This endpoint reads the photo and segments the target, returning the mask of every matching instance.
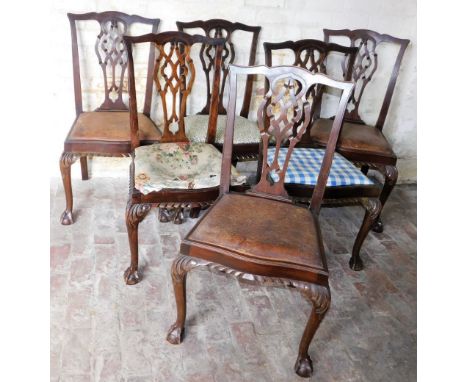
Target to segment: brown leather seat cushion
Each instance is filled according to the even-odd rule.
[[[348,152],[361,153],[394,158],[396,157],[390,145],[385,137],[379,129],[371,126],[344,122],[337,146],[338,151],[344,153]],[[333,121],[329,119],[318,119],[311,128],[311,136],[312,140],[323,145],[327,144]]]
[[[257,262],[279,263],[284,267],[306,268],[314,272],[326,274],[326,268],[318,225],[314,217],[308,209],[288,203],[284,203],[245,194],[235,194],[231,193],[223,196],[207,213],[189,234],[185,240],[189,245],[192,241],[222,249],[221,260],[217,258],[216,262],[226,265],[230,262],[223,262],[222,257],[229,256],[229,252]]]
[[[80,114],[73,127],[69,135],[68,139],[73,140],[96,141],[103,141],[126,142],[130,141],[130,121],[129,112],[85,112]],[[143,114],[138,114],[139,129],[140,135],[140,140],[145,141],[158,141],[162,135],[155,125],[152,120]]]

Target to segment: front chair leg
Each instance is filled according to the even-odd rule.
[[[183,339],[186,315],[186,277],[188,272],[192,269],[200,265],[199,260],[191,257],[182,255],[176,258],[173,262],[171,270],[171,274],[176,302],[177,312],[177,316],[176,321],[170,328],[167,335],[167,341],[172,344],[180,344]]]
[[[330,305],[330,292],[328,287],[312,284],[306,284],[306,289],[302,292],[312,301],[312,310],[310,315],[300,342],[298,356],[295,365],[295,372],[300,376],[306,378],[310,377],[313,371],[313,366],[312,361],[308,353],[309,346]]]
[[[124,279],[127,285],[132,285],[137,284],[140,280],[138,272],[138,227],[140,222],[144,219],[151,209],[151,204],[144,203],[140,204],[133,204],[129,202],[126,209],[126,221],[131,257],[131,262],[124,274]]]
[[[71,181],[71,165],[78,159],[79,155],[74,153],[67,152],[63,152],[60,159],[60,169],[64,188],[66,200],[66,206],[65,210],[62,214],[60,220],[62,225],[69,225],[73,223],[73,217],[72,213],[73,207],[73,197]]]
[[[397,181],[398,177],[398,170],[396,166],[386,165],[386,166],[378,168],[385,178],[384,183],[379,199],[382,206],[382,210]],[[374,224],[372,230],[377,233],[383,233],[383,224],[379,215]]]
[[[366,210],[364,218],[361,226],[353,246],[352,255],[350,259],[349,264],[350,268],[355,271],[359,271],[363,269],[363,262],[360,256],[360,250],[364,241],[368,234],[370,230],[374,225],[380,214],[382,206],[379,199],[373,198],[367,199],[367,198],[361,201]]]

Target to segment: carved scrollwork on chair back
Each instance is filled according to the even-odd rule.
[[[355,84],[355,89],[347,108],[345,119],[352,122],[363,123],[360,113],[360,106],[364,92],[367,86],[372,80],[378,68],[379,60],[377,50],[378,46],[382,43],[391,43],[399,45],[399,51],[395,60],[382,105],[376,125],[377,128],[382,129],[393,93],[404,52],[410,40],[405,39],[401,39],[385,34],[381,34],[374,31],[362,29],[356,30],[332,30],[324,29],[324,38],[327,43],[331,37],[345,37],[349,39],[349,46],[358,48],[358,52],[352,70],[351,78]],[[344,60],[341,65],[347,65],[346,60]]]
[[[351,82],[336,81],[322,74],[313,74],[302,68],[291,66],[282,66],[270,67],[264,66],[246,67],[230,65],[230,90],[223,156],[220,191],[221,195],[229,192],[232,151],[237,85],[238,75],[264,75],[270,86],[258,108],[257,113],[258,126],[261,136],[261,151],[259,157],[261,172],[259,182],[253,187],[251,192],[261,194],[277,199],[288,200],[288,196],[284,186],[285,177],[291,156],[296,145],[300,140],[308,125],[311,117],[311,107],[305,96],[311,87],[318,85],[337,89],[341,91],[339,103],[319,173],[310,204],[310,209],[318,214],[323,197],[346,106],[354,86]],[[273,139],[275,143],[274,150],[268,158],[269,144]]]
[[[199,35],[190,35],[182,32],[170,31],[157,34],[148,34],[140,36],[125,36],[124,39],[129,56],[129,92],[130,120],[132,147],[139,147],[138,123],[136,99],[134,63],[132,49],[132,44],[149,43],[156,47],[157,57],[151,69],[151,77],[155,84],[163,108],[163,132],[160,142],[188,142],[185,132],[184,118],[186,114],[187,99],[191,92],[195,79],[195,67],[190,54],[193,44],[200,44],[216,46],[216,52],[214,64],[214,77],[212,93],[219,93],[222,47],[226,40],[210,38]],[[214,141],[216,130],[217,111],[219,97],[212,97],[210,101],[210,117],[208,123],[208,143]]]
[[[177,137],[177,141],[188,141],[185,135],[184,119],[186,108],[187,98],[191,92],[195,77],[195,68],[190,54],[191,46],[175,40],[162,44],[156,44],[158,55],[154,68],[153,78],[162,103],[164,116],[164,127],[163,134],[164,140],[169,140],[169,137]],[[176,132],[171,131],[170,127],[174,124],[178,124],[178,128]]]
[[[257,119],[260,131],[263,149],[262,175],[258,184],[253,188],[254,192],[268,193],[287,198],[287,193],[284,187],[284,180],[290,157],[295,145],[301,138],[310,120],[310,106],[306,99],[306,95],[309,89],[306,82],[302,78],[289,74],[274,78],[257,111]],[[289,139],[289,147],[283,163],[279,163],[280,148]],[[273,162],[268,163],[268,147],[272,139],[276,142]]]
[[[75,105],[77,115],[83,112],[81,88],[80,63],[78,46],[77,25],[77,21],[94,21],[99,24],[100,30],[94,46],[97,59],[102,71],[104,84],[104,100],[101,105],[97,108],[97,111],[111,110],[116,111],[121,110],[126,111],[128,108],[123,101],[122,94],[124,90],[125,81],[124,80],[128,64],[128,56],[126,47],[124,43],[123,36],[130,32],[130,27],[134,24],[145,24],[151,26],[151,30],[154,34],[158,28],[160,20],[147,18],[136,15],[130,15],[120,12],[110,11],[98,13],[94,12],[79,14],[67,14],[70,22],[72,42],[73,68],[75,95]],[[150,51],[149,62],[154,61],[154,50]],[[147,86],[146,93],[146,98],[150,97],[151,87]],[[149,109],[145,106],[145,112]]]
[[[206,37],[215,38],[223,38],[226,40],[224,44],[221,59],[221,77],[219,93],[218,114],[225,114],[227,112],[223,102],[229,64],[234,63],[236,56],[236,49],[232,39],[233,34],[237,31],[242,31],[252,33],[252,39],[250,47],[250,55],[248,65],[253,65],[255,61],[255,57],[257,46],[260,27],[252,26],[248,26],[244,24],[220,19],[210,19],[212,20],[187,22],[176,22],[179,31],[184,31],[188,29],[199,28],[203,29]],[[207,44],[203,44],[200,50],[199,56],[206,81],[207,89],[206,104],[198,114],[207,114],[209,113],[215,56],[215,47]],[[241,115],[247,117],[251,96],[253,84],[251,78],[246,85],[243,105]]]
[[[342,68],[343,72],[343,77],[346,81],[351,79],[351,72],[357,50],[357,48],[347,47],[332,43],[327,43],[319,40],[311,39],[302,39],[304,40],[290,41],[292,40],[276,43],[264,42],[265,61],[268,66],[272,66],[273,62],[273,52],[288,50],[292,52],[294,58],[290,64],[296,66],[303,68],[313,73],[318,73],[327,74],[327,59],[331,53],[337,53],[341,54],[345,57]],[[306,96],[312,111],[310,121],[302,141],[310,141],[309,131],[316,118],[320,118],[320,112],[322,96],[325,88],[319,84],[316,84],[307,91]],[[268,82],[265,87],[268,89]]]
[[[127,67],[128,59],[126,49],[123,40],[123,35],[127,33],[128,25],[124,20],[114,17],[100,21],[100,26],[101,30],[97,38],[95,45],[95,51],[103,74],[105,90],[105,100],[98,110],[119,110],[117,109],[128,110],[123,101],[122,96],[124,81],[124,77]]]

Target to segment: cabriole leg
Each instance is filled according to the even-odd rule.
[[[126,211],[126,223],[128,235],[131,257],[130,265],[124,273],[124,279],[127,285],[132,285],[137,284],[140,280],[138,272],[138,228],[139,224],[147,215],[151,208],[151,204],[131,204],[129,201]]]
[[[187,274],[190,270],[199,265],[197,259],[187,256],[180,256],[175,259],[172,265],[171,272],[172,279],[176,303],[177,309],[177,316],[176,321],[170,328],[167,335],[167,341],[173,344],[180,344],[183,339],[186,315],[186,280]]]
[[[386,166],[379,168],[385,179],[384,184],[379,198],[383,210],[383,208],[395,185],[397,181],[398,177],[398,170],[396,166],[386,165]],[[381,219],[380,214],[372,228],[373,231],[377,233],[382,233],[384,228]]]
[[[295,365],[295,372],[300,376],[306,378],[310,377],[313,371],[312,361],[308,353],[309,346],[321,322],[327,311],[330,304],[330,293],[328,287],[311,284],[309,289],[303,293],[312,301],[312,310],[310,315],[300,342],[298,356]]]
[[[361,202],[366,210],[364,218],[361,226],[353,246],[352,255],[350,259],[349,264],[350,268],[355,271],[359,271],[363,269],[363,262],[360,256],[360,252],[362,245],[370,230],[374,225],[381,211],[381,204],[379,199],[374,198],[370,199],[365,199]]]
[[[71,165],[78,159],[79,155],[72,153],[67,152],[63,152],[60,159],[60,169],[64,188],[66,200],[66,206],[65,210],[62,214],[60,220],[62,225],[69,225],[73,223],[73,217],[72,213],[73,207],[73,197],[71,179]]]

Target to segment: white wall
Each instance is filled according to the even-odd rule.
[[[219,0],[215,1],[185,0],[162,1],[158,0],[123,0],[107,1],[87,0],[70,2],[65,0],[55,0],[52,4],[49,23],[51,30],[50,37],[54,50],[51,59],[55,75],[49,80],[54,102],[50,131],[51,163],[51,176],[58,176],[58,159],[63,148],[63,141],[74,118],[74,107],[70,33],[66,12],[78,13],[113,10],[161,19],[160,31],[176,30],[175,20],[188,21],[200,19],[219,18],[262,26],[257,56],[257,63],[264,63],[263,41],[270,42],[308,38],[323,39],[322,28],[339,29],[345,28],[356,29],[361,28],[374,30],[403,38],[409,38],[411,42],[405,54],[396,88],[384,130],[399,158],[400,182],[416,182],[416,0],[306,0]],[[89,76],[84,101],[90,108],[98,106],[97,91],[100,85],[100,67],[88,70]],[[363,120],[373,122],[378,96],[367,100],[366,111]],[[97,34],[90,30],[91,40]],[[246,55],[245,51],[240,53],[240,58]],[[376,88],[376,94],[382,89]],[[112,166],[112,161],[105,162]]]

